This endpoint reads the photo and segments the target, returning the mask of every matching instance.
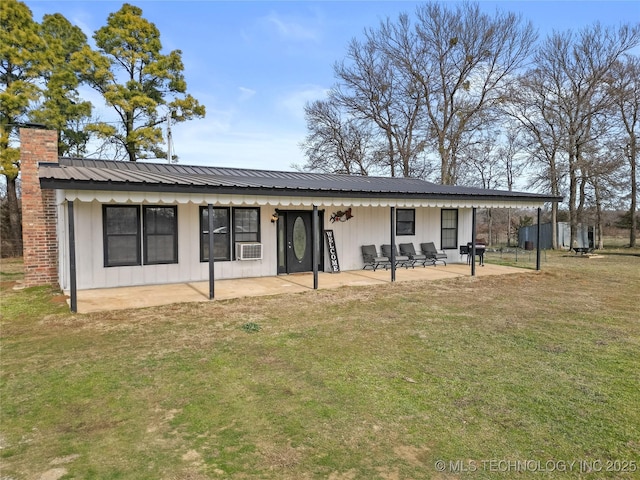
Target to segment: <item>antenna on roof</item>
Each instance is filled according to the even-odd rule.
[[[173,160],[173,146],[171,130],[171,113],[170,110],[167,114],[167,159],[169,164],[171,164]]]

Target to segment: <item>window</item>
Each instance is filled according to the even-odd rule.
[[[213,207],[214,261],[226,261],[231,260],[236,242],[259,242],[260,238],[259,209],[240,207],[236,208],[220,207]],[[209,242],[208,207],[200,207],[200,261],[205,262],[209,260]],[[232,224],[234,229],[229,229]]]
[[[230,260],[230,237],[229,230],[230,220],[229,218],[230,208],[225,208],[213,207],[213,214],[214,252],[214,261],[225,260]],[[201,223],[200,261],[209,261],[209,232],[208,207],[200,207],[200,213]]]
[[[259,210],[256,208],[236,208],[233,210],[234,236],[234,242],[259,242]]]
[[[103,205],[104,257],[104,262],[105,266],[128,266],[141,264],[140,255],[140,211],[138,206],[112,205]]]
[[[441,249],[458,249],[458,209],[441,209]]]
[[[158,264],[177,263],[178,259],[177,250],[177,207],[143,206],[144,228],[144,264]]]
[[[396,235],[415,235],[415,209],[397,209],[396,214]]]
[[[178,263],[177,207],[126,205],[103,205],[104,258],[105,267],[118,266],[131,266],[157,264]],[[144,251],[144,257],[142,262],[141,255]],[[141,211],[143,216],[143,220],[141,225]]]

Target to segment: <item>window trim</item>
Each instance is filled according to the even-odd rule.
[[[446,209],[442,208],[441,211],[441,220],[440,231],[441,229],[440,248],[442,249],[458,249],[459,222],[459,209]],[[455,227],[444,227],[444,218],[445,212],[455,212]],[[451,231],[455,232],[454,239],[454,244],[449,245],[445,243],[445,238],[444,231]]]
[[[142,229],[143,247],[143,265],[151,265],[174,264],[178,263],[178,211],[177,206],[173,205],[169,206],[163,205],[142,205],[142,213],[143,225]],[[151,234],[147,232],[147,210],[152,209],[158,209],[160,208],[173,210],[174,213],[173,218],[174,222],[173,241],[173,259],[169,261],[148,261],[148,239],[150,236],[161,235],[168,235],[166,234]]]
[[[396,211],[396,235],[401,236],[415,236],[416,228],[416,213],[415,209],[397,208]],[[411,223],[411,233],[398,233],[399,215],[397,215],[401,212],[411,212],[413,218],[411,222],[403,221],[403,223]]]
[[[103,218],[103,251],[104,267],[137,266],[142,265],[141,246],[141,222],[140,209],[138,205],[107,204],[103,204],[102,208]],[[136,213],[136,224],[137,226],[135,234],[108,234],[107,209],[135,209]],[[136,242],[136,260],[132,262],[111,262],[108,255],[109,247],[108,239],[112,236],[124,236],[128,237],[135,236]]]

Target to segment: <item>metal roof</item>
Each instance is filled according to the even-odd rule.
[[[73,158],[61,158],[58,163],[39,163],[39,176],[42,188],[85,190],[104,190],[157,192],[243,194],[298,196],[404,197],[436,199],[446,198],[467,199],[494,199],[542,202],[551,201],[561,201],[562,197],[530,193],[441,185],[414,178],[379,177],[301,172],[292,172],[215,167]]]

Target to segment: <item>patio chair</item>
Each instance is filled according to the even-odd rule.
[[[434,265],[434,260],[421,253],[417,253],[413,244],[414,243],[399,243],[399,249],[402,256],[407,256],[416,263],[421,263],[424,268],[427,264]]]
[[[415,261],[406,255],[399,255],[395,245],[393,245],[393,254],[395,257],[395,263],[396,267],[403,266],[408,269],[410,267],[414,268]],[[392,246],[389,244],[384,244],[381,246],[382,254],[390,259],[392,258]]]
[[[363,269],[366,269],[367,267],[371,267],[373,271],[382,266],[386,269],[391,265],[390,259],[387,257],[379,255],[374,245],[363,245],[361,247],[364,263]]]
[[[433,242],[428,242],[426,243],[421,243],[421,249],[422,253],[426,255],[428,259],[429,258],[433,260],[434,267],[440,260],[446,267],[446,259],[448,258],[446,253],[442,252],[438,252]]]

